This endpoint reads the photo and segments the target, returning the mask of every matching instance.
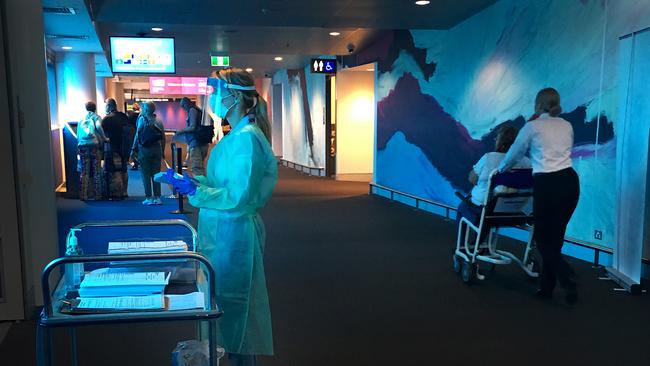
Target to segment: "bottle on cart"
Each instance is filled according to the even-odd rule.
[[[66,279],[65,282],[71,289],[78,288],[81,282],[84,271],[84,267],[83,263],[67,263],[65,266],[65,275]],[[78,241],[75,232],[80,231],[80,229],[71,229],[66,242],[66,256],[76,256],[84,254],[81,249],[78,245]]]

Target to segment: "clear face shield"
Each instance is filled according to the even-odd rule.
[[[233,84],[229,84],[217,77],[211,77],[207,79],[206,94],[207,92],[207,103],[205,103],[209,110],[208,112],[215,115],[221,119],[225,118],[229,112],[238,102],[233,90],[252,91],[256,90],[254,86],[244,86]]]

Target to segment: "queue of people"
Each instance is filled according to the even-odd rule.
[[[78,146],[80,182],[80,200],[120,200],[128,197],[128,169],[141,170],[145,199],[142,203],[146,205],[158,205],[162,204],[160,183],[153,181],[153,176],[161,170],[166,140],[164,125],[155,112],[155,104],[151,102],[145,103],[141,110],[139,104],[134,103],[132,110],[125,113],[118,111],[115,99],[110,98],[105,101],[106,115],[102,119],[96,112],[96,105],[93,101],[86,104],[87,115],[78,123]],[[174,139],[187,142],[189,159],[188,165],[193,175],[205,175],[205,162],[214,133],[213,123],[203,124],[203,111],[187,98],[183,98],[180,102],[181,107],[187,112],[186,127],[175,134]]]

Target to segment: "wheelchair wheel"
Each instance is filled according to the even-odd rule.
[[[475,275],[475,265],[466,261],[463,261],[462,264],[461,273],[461,277],[463,281],[467,284],[471,283]]]
[[[458,274],[459,273],[461,272],[463,260],[457,255],[455,253],[453,256],[453,268],[454,272]]]

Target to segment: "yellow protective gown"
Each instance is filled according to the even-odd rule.
[[[189,196],[190,204],[200,209],[198,229],[199,239],[199,252],[208,257],[216,270],[217,302],[224,314],[217,322],[217,341],[229,353],[265,355],[273,355],[271,319],[263,262],[265,231],[263,222],[257,211],[264,206],[271,196],[277,180],[277,163],[269,143],[259,128],[247,117],[216,145],[209,157],[206,175],[195,177],[200,183],[195,194]]]

